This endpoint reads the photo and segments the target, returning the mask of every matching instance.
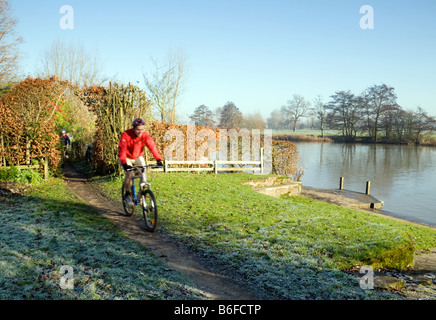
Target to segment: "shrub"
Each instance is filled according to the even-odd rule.
[[[48,156],[51,168],[56,168],[60,161],[60,152],[56,146],[59,141],[59,136],[55,128],[55,119],[56,111],[62,100],[69,85],[67,82],[58,81],[56,78],[45,79],[33,78],[28,77],[24,80],[13,87],[0,101],[0,165],[17,165],[30,163],[33,159],[38,159]]]
[[[14,166],[4,168],[0,168],[0,181],[3,182],[9,181],[33,184],[39,184],[43,179],[42,174],[32,169],[28,169],[22,170]]]
[[[34,184],[39,184],[43,179],[42,174],[32,169],[27,169],[21,170],[14,166],[0,169],[0,181],[2,182],[11,181],[16,182],[20,182]]]

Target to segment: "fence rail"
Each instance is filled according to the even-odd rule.
[[[218,172],[233,171],[247,171],[258,172],[263,173],[264,170],[263,161],[220,161],[216,160],[212,161],[173,161],[165,160],[163,168],[150,169],[151,171],[170,172],[201,172],[199,171],[208,172],[214,172],[216,175]],[[240,167],[222,167],[228,165],[234,166],[237,165]],[[149,164],[153,164],[156,162],[149,162]]]
[[[198,172],[202,171],[209,172],[213,172],[216,174],[219,172],[229,172],[233,171],[236,172],[241,171],[239,172],[245,171],[258,172],[262,174],[264,173],[264,151],[261,147],[260,154],[260,160],[256,161],[226,161],[216,160],[194,161],[182,161],[164,160],[164,168],[150,169],[150,171],[171,172]],[[148,164],[155,164],[157,161],[148,161]]]
[[[48,180],[49,176],[48,159],[48,157],[46,156],[43,161],[44,173],[44,179],[47,180]],[[21,170],[32,169],[39,169],[40,167],[40,165],[18,165],[14,167]],[[0,166],[0,168],[8,168],[11,166]]]

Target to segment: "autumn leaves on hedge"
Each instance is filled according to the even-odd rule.
[[[153,121],[151,102],[142,90],[130,84],[126,86],[111,83],[109,87],[91,87],[81,90],[72,87],[69,83],[55,78],[45,79],[34,79],[30,77],[15,85],[0,101],[0,166],[31,164],[34,159],[39,160],[48,156],[50,163],[50,168],[57,168],[61,159],[61,147],[59,134],[56,130],[57,117],[62,117],[57,120],[68,121],[68,117],[63,113],[62,106],[67,96],[73,94],[82,100],[91,112],[95,114],[96,120],[93,147],[93,165],[97,172],[102,174],[120,172],[118,161],[118,144],[121,133],[131,127],[131,121],[137,117],[145,118],[147,125],[147,130],[155,141],[160,153],[164,155],[166,149],[175,142],[175,137],[164,136],[173,129],[183,134],[184,151],[184,159],[188,159],[188,152],[195,154],[204,152],[207,141],[206,137],[201,138],[198,134],[202,129],[207,129],[208,134],[215,134],[216,150],[208,150],[206,156],[212,158],[212,153],[218,152],[223,141],[229,146],[229,139],[220,141],[220,132],[218,128],[198,127],[193,127],[195,137],[193,146],[187,143],[187,126]],[[298,171],[298,153],[294,144],[288,141],[279,141],[273,140],[271,151],[273,173],[283,175],[295,175]],[[152,156],[146,149],[146,159],[153,160]],[[241,154],[241,136],[239,140],[239,154]],[[187,149],[194,148],[196,153]],[[259,147],[263,147],[263,138]],[[254,141],[250,134],[250,142]]]
[[[49,163],[50,167],[55,168],[58,166],[61,153],[59,144],[60,142],[59,135],[55,130],[55,124],[56,118],[60,113],[62,116],[62,104],[65,93],[69,87],[68,82],[59,81],[55,78],[46,79],[32,78],[29,77],[13,87],[0,101],[0,152],[1,166],[20,165],[30,164],[35,160],[39,160],[47,156],[49,157]]]

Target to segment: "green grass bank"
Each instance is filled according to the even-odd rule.
[[[188,280],[171,270],[161,261],[142,246],[123,235],[119,228],[73,194],[61,179],[51,179],[47,182],[41,182],[20,196],[0,191],[0,300],[89,300],[100,299],[109,300],[204,299],[202,292],[194,288]],[[66,281],[71,275],[74,279],[73,289],[62,289],[61,284],[68,285]],[[73,273],[61,274],[61,266],[71,266]]]
[[[358,279],[342,271],[371,263],[371,259],[402,247],[410,246],[410,235],[413,239],[415,249],[436,247],[436,232],[426,228],[301,197],[275,198],[257,193],[241,182],[262,178],[258,175],[248,174],[203,174],[175,173],[165,174],[152,172],[149,176],[159,207],[159,229],[170,237],[197,252],[205,260],[237,278],[268,299],[392,299],[394,295],[374,290],[362,290]],[[121,178],[98,177],[93,180],[107,195],[116,200],[120,197]]]

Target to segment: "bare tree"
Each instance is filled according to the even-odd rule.
[[[195,109],[193,114],[188,117],[193,121],[194,121],[196,126],[214,127],[215,125],[214,115],[210,108],[204,105],[201,105]]]
[[[347,141],[351,142],[355,141],[359,124],[361,120],[362,112],[362,98],[356,96],[348,90],[349,91],[337,91],[335,94],[331,96],[332,100],[329,104],[328,108],[331,109],[331,112],[328,117],[329,117],[330,125],[334,128],[342,131],[343,138]]]
[[[435,124],[435,120],[433,117],[429,116],[427,112],[419,106],[418,106],[413,114],[414,118],[413,127],[413,142],[418,145],[423,139],[424,141],[425,136],[430,137],[432,136]]]
[[[395,130],[395,121],[398,116],[400,113],[401,107],[398,105],[394,107],[390,107],[385,110],[382,117],[381,116],[380,123],[381,127],[384,131],[385,137],[385,139],[389,141],[394,138]]]
[[[327,105],[323,103],[322,98],[319,96],[315,99],[313,108],[311,108],[311,112],[316,118],[319,122],[319,124],[321,132],[321,137],[324,137],[324,132],[326,123],[327,113]]]
[[[237,129],[243,128],[245,124],[244,122],[244,118],[242,113],[239,109],[233,102],[230,101],[226,103],[222,109],[221,113],[220,118],[219,128],[228,129],[234,128]]]
[[[260,112],[258,112],[256,113],[244,115],[244,117],[245,127],[250,130],[255,129],[265,129],[267,125],[266,121],[263,118]]]
[[[293,123],[293,131],[296,131],[297,124],[300,119],[301,118],[306,116],[310,106],[310,102],[306,101],[302,95],[294,94],[292,100],[288,100],[287,105],[283,106],[282,109],[283,115],[288,123]]]
[[[267,124],[269,129],[279,130],[280,129],[284,129],[285,127],[282,112],[278,109],[272,111],[269,118],[267,118]]]
[[[153,103],[154,108],[158,112],[161,122],[176,123],[176,107],[180,96],[184,90],[186,70],[185,56],[183,52],[180,50],[176,52],[169,52],[166,63],[160,64],[156,59],[152,58],[155,70],[150,75],[143,74],[147,92]]]
[[[377,142],[377,138],[378,132],[381,126],[381,118],[384,112],[398,106],[396,101],[397,97],[394,91],[394,88],[384,84],[379,86],[375,85],[367,89],[363,94],[363,98],[364,108],[366,113],[367,119],[366,118],[368,132],[373,142]]]
[[[97,54],[92,54],[87,51],[82,43],[69,42],[59,39],[52,42],[51,45],[41,52],[37,73],[38,77],[44,78],[55,77],[63,81],[67,81],[78,89],[84,90],[91,86],[101,86],[108,80],[102,73],[103,69]],[[69,134],[73,136],[76,144],[75,150],[83,154],[87,146],[93,139],[95,129],[94,125],[89,125],[95,122],[95,116],[81,100],[74,94],[74,90],[67,90],[65,95],[66,103],[63,111],[68,113],[69,123],[63,123],[62,129],[68,130]]]
[[[39,77],[48,77],[55,76],[62,80],[67,80],[72,84],[80,87],[97,86],[101,86],[108,79],[102,75],[102,68],[97,55],[89,54],[81,43],[68,43],[62,40],[55,40],[49,48],[48,48],[42,53],[38,73]]]
[[[23,42],[22,38],[16,34],[15,30],[17,22],[10,14],[10,6],[8,2],[4,0],[0,0],[0,85],[12,81],[17,71],[17,62],[19,57],[18,52],[18,45]]]

